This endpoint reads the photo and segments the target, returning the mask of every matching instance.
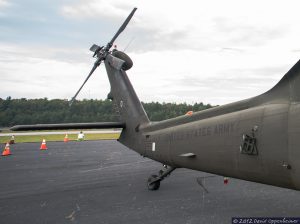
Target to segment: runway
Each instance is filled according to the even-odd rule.
[[[149,175],[156,173],[162,168],[161,164],[144,158],[115,141],[105,140],[106,141],[72,142],[47,142],[48,151],[39,151],[40,143],[28,143],[16,144],[11,146],[12,157],[0,157],[0,223],[6,224],[17,223],[56,223],[82,223],[86,224],[137,223],[193,224],[206,223],[231,223],[231,217],[300,217],[300,192],[291,190],[233,179],[229,179],[229,185],[223,185],[223,177],[216,176],[205,180],[205,185],[210,193],[205,193],[196,181],[197,177],[212,176],[210,174],[184,169],[175,170],[172,174],[161,183],[161,188],[157,191],[147,191],[146,182]]]

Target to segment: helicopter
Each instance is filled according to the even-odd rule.
[[[127,73],[133,65],[133,61],[125,52],[112,49],[114,43],[117,38],[124,30],[138,8],[134,8],[113,37],[105,46],[92,45],[91,50],[96,61],[86,79],[69,103],[72,104],[85,84],[100,64],[103,63],[106,69],[111,88],[107,98],[112,100],[115,109],[119,116],[119,121],[113,122],[78,123],[54,124],[16,125],[10,129],[14,131],[41,130],[109,128],[122,128],[119,142],[143,156],[162,163],[164,168],[156,174],[152,174],[147,180],[148,190],[158,190],[163,179],[179,168],[184,168],[201,171],[226,177],[230,177],[260,183],[296,190],[300,190],[300,64],[300,60],[293,66],[273,88],[263,94],[247,99],[197,112],[158,122],[151,122],[148,117],[128,77]]]

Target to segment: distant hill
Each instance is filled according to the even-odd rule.
[[[46,98],[40,99],[12,99],[10,96],[5,99],[0,98],[0,127],[9,127],[18,124],[56,123],[85,122],[118,121],[118,115],[114,112],[112,102],[108,100],[77,100],[70,108],[67,100],[56,99],[50,100]],[[209,104],[205,105],[202,103],[196,103],[193,105],[186,104],[166,103],[150,102],[152,103],[142,103],[151,121],[158,121],[167,119],[182,115],[183,115],[188,111],[199,111],[213,107]]]

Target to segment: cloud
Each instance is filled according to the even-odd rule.
[[[125,31],[127,33],[121,35],[116,42],[119,46],[125,47],[134,37],[134,40],[129,49],[129,51],[139,52],[167,50],[171,47],[175,50],[179,48],[183,48],[190,45],[186,40],[192,28],[191,26],[171,26],[165,15],[166,11],[161,7],[163,6],[157,8],[156,15],[150,14],[148,7],[153,7],[153,3],[148,3],[145,1],[135,1],[128,3],[124,3],[124,1],[117,0],[111,1],[98,1],[94,0],[89,2],[83,1],[79,1],[73,4],[67,4],[62,7],[61,11],[62,15],[71,20],[84,21],[90,21],[92,20],[101,22],[105,21],[106,25],[103,27],[111,34],[107,37],[107,41],[112,37],[122,23],[127,17],[135,5],[138,9]],[[98,24],[99,30],[104,29],[100,26],[104,24]],[[166,5],[169,7],[169,2],[166,4],[159,3],[159,5]],[[105,29],[100,32],[105,33]]]
[[[283,71],[282,75],[283,77],[284,72],[282,68],[274,67],[269,68],[249,69],[245,68],[244,70],[238,69],[234,69],[221,71],[222,74],[214,75],[209,76],[209,78],[203,78],[195,76],[184,76],[176,80],[168,80],[183,88],[194,89],[192,90],[201,89],[212,89],[216,90],[223,89],[223,91],[231,91],[235,88],[241,88],[245,90],[245,91],[254,90],[258,91],[262,88],[266,87],[266,83],[270,82],[271,79],[273,83],[274,82],[278,82],[281,77],[277,77],[276,75],[279,71]],[[264,90],[267,91],[267,88]]]
[[[49,1],[50,0],[41,1],[27,0],[25,5],[24,1],[19,0],[15,0],[11,6],[4,9],[3,10],[0,22],[0,26],[1,30],[0,35],[0,42],[5,43],[11,43],[34,47],[34,48],[47,46],[58,47],[84,47],[88,50],[95,40],[107,41],[115,30],[110,32],[110,26],[104,23],[107,21],[95,21],[91,20],[87,21],[81,21],[71,20],[61,15],[60,11],[63,3],[70,1],[65,0],[59,1],[55,0]],[[107,30],[105,24],[108,28],[108,32]],[[97,27],[103,27],[100,29]]]
[[[268,50],[263,53],[259,52],[255,54],[250,51],[246,53],[237,51],[221,52],[217,51],[213,52],[201,52],[188,50],[182,51],[169,51],[132,54],[135,64],[132,70],[130,77],[139,95],[146,102],[153,100],[162,101],[168,99],[167,102],[196,102],[199,100],[207,103],[218,104],[228,103],[262,94],[272,88],[284,75],[293,65],[299,59],[289,56],[288,52],[284,54],[274,54],[271,58]]]
[[[82,19],[92,19],[96,18],[97,20],[107,18],[116,20],[124,18],[128,15],[130,11],[134,7],[129,7],[129,4],[125,4],[124,1],[119,0],[109,1],[102,0],[98,0],[84,1],[82,0],[72,4],[65,4],[61,9],[61,13],[65,16],[69,18]]]
[[[186,40],[188,38],[190,31],[185,28],[165,30],[157,28],[140,28],[134,27],[136,28],[130,29],[128,33],[130,32],[130,36],[128,37],[123,37],[121,42],[120,40],[120,45],[124,45],[127,41],[129,44],[129,38],[130,37],[134,37],[133,41],[129,48],[130,51],[140,53],[151,51],[156,51],[175,50],[173,51],[181,50],[185,48],[190,50],[190,43],[187,43]]]
[[[272,87],[299,58],[300,43],[299,42],[300,32],[297,28],[299,24],[298,1],[289,0],[289,4],[283,1],[241,1],[237,0],[217,1],[189,1],[189,4],[181,1],[135,0],[125,2],[120,0],[93,0],[89,1],[77,0],[46,0],[42,1],[26,0],[0,1],[0,63],[1,81],[5,87],[1,89],[0,97],[27,97],[70,98],[81,85],[94,61],[88,49],[93,43],[104,45],[111,39],[135,5],[138,9],[125,31],[119,36],[116,43],[121,50],[131,43],[126,51],[134,61],[134,65],[128,74],[141,100],[145,101],[188,102],[202,101],[213,104],[223,104],[260,94]],[[102,65],[80,93],[79,98],[105,98],[109,90],[109,85]]]
[[[249,46],[253,46],[257,47],[258,45],[262,45],[270,41],[273,41],[280,38],[284,37],[288,32],[288,27],[278,24],[280,25],[273,24],[275,25],[270,26],[270,24],[253,24],[247,20],[242,19],[238,20],[234,20],[229,18],[218,17],[213,19],[214,26],[216,34],[224,39],[221,41],[226,47],[227,43],[235,43],[235,46],[241,45],[243,46],[247,45]]]
[[[0,0],[0,9],[6,7],[10,5],[10,3],[6,0]]]
[[[34,55],[30,49],[13,46],[0,46],[0,53],[1,83],[3,88],[1,90],[1,98],[6,98],[7,96],[11,96],[15,98],[41,98],[45,97],[52,98],[65,98],[70,99],[82,83],[91,68],[93,61],[87,60],[80,61],[62,60],[59,58],[55,59],[52,55],[59,54],[63,49],[59,49],[57,52],[53,49],[44,49],[48,54],[38,54]],[[109,90],[103,67],[97,70],[89,82],[79,96],[79,99],[91,97],[95,98],[100,95],[105,96]]]

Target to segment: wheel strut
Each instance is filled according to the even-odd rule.
[[[166,177],[172,173],[176,168],[174,167],[169,167],[165,170],[160,170],[158,174],[159,175],[156,175],[154,174],[149,177],[147,181],[147,185],[149,190],[158,190],[160,186],[160,182]],[[168,166],[163,166],[166,167]]]

